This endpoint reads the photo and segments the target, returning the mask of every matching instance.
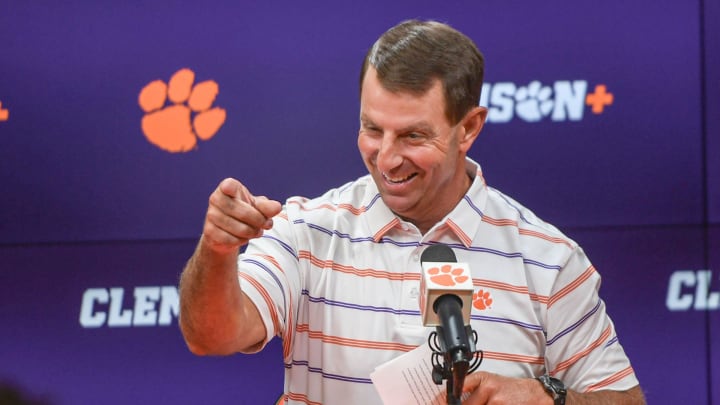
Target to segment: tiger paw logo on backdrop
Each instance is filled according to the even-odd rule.
[[[5,121],[7,121],[9,118],[9,112],[7,109],[3,109],[2,107],[2,103],[0,100],[0,122]]]
[[[219,86],[214,80],[208,80],[195,84],[195,73],[186,67],[174,73],[167,84],[161,80],[156,80],[149,83],[140,91],[138,102],[141,108],[145,113],[141,125],[143,133],[149,142],[163,150],[172,153],[187,152],[196,148],[198,143],[198,139],[206,141],[214,137],[226,120],[226,110],[219,107],[211,108],[219,91]]]
[[[534,80],[526,85],[521,85],[511,82],[484,83],[482,87],[480,105],[488,107],[487,121],[491,123],[507,123],[513,121],[516,117],[528,123],[536,123],[548,118],[553,122],[582,121],[585,115],[585,109],[589,107],[593,115],[598,116],[604,113],[608,107],[613,105],[615,97],[605,84],[595,84],[593,89],[587,80],[558,80],[551,84],[543,84],[538,80]]]

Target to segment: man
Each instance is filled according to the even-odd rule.
[[[254,195],[235,179],[224,179],[211,195],[202,237],[180,280],[181,324],[189,348],[196,354],[224,354],[259,351],[274,335],[282,337],[285,365],[285,400],[289,403],[365,404],[381,402],[368,377],[374,368],[426,342],[430,330],[421,325],[417,299],[421,253],[427,246],[441,242],[453,248],[459,260],[470,264],[478,302],[473,309],[472,326],[480,335],[478,346],[486,353],[480,370],[467,377],[464,388],[472,393],[466,404],[562,404],[567,390],[567,404],[644,404],[642,392],[597,293],[599,277],[577,244],[513,200],[486,185],[479,166],[465,156],[484,125],[487,109],[478,106],[483,77],[483,57],[470,39],[446,25],[435,22],[406,21],[384,33],[368,53],[361,72],[359,150],[370,174],[315,199],[291,198],[284,204]],[[246,252],[239,255],[240,247],[247,244]]]

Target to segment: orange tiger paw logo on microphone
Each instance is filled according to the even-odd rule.
[[[427,273],[430,275],[430,280],[439,285],[451,287],[466,281],[469,277],[463,274],[465,269],[461,268],[454,268],[450,265],[444,265],[441,267],[435,267],[428,269]]]

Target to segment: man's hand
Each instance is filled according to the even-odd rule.
[[[180,280],[180,326],[190,350],[197,354],[228,354],[246,350],[264,339],[266,332],[261,316],[253,303],[241,290],[237,272],[237,257],[240,247],[250,240],[261,236],[264,230],[270,229],[273,225],[271,218],[281,212],[281,203],[262,197],[253,196],[238,180],[229,178],[222,181],[210,197],[202,236],[195,252],[186,265]]]
[[[281,212],[281,204],[264,196],[253,196],[244,185],[234,178],[228,178],[223,180],[209,198],[209,205],[203,230],[203,241],[214,251],[218,253],[226,253],[235,252],[250,240],[261,236],[264,230],[270,229],[273,224],[271,218]]]
[[[463,392],[472,392],[471,396],[462,404],[474,405],[495,404],[499,405],[503,404],[524,405],[553,405],[553,400],[545,390],[540,382],[534,379],[526,378],[516,378],[506,377],[496,374],[479,371],[471,374],[466,377],[463,388]]]
[[[538,380],[530,378],[512,378],[482,371],[472,373],[465,378],[463,392],[471,392],[470,397],[462,404],[475,405],[483,405],[487,404],[498,405],[508,404],[519,405],[553,405],[553,400]],[[567,391],[566,404],[571,405],[600,405],[607,404],[618,405],[625,404],[642,405],[646,403],[640,386],[636,386],[626,391],[603,390],[585,393],[579,393],[571,390]]]

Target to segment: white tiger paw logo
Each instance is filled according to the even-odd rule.
[[[529,122],[535,122],[539,121],[544,117],[549,115],[552,111],[555,102],[550,98],[552,94],[552,89],[548,86],[542,86],[539,81],[533,81],[527,86],[520,87],[515,95],[516,105],[516,112],[519,117]]]

